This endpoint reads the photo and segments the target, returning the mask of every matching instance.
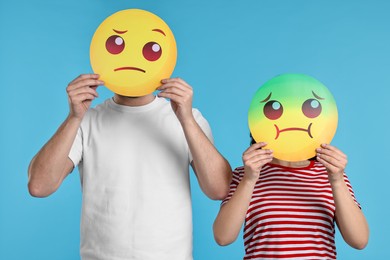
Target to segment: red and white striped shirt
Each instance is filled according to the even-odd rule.
[[[244,230],[245,259],[336,259],[336,252],[334,236],[335,232],[334,218],[335,214],[335,206],[326,168],[320,163],[313,160],[308,167],[292,168],[269,163],[263,167],[258,181],[255,186],[249,207],[247,211]],[[229,194],[222,204],[226,203],[233,195],[244,174],[244,167],[239,167],[234,170]],[[345,181],[353,198],[359,207],[347,176],[344,174]]]

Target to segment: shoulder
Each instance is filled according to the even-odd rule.
[[[206,127],[208,128],[210,127],[208,122],[201,112],[200,111],[199,109],[195,108],[193,108],[192,111],[195,120],[202,128]]]
[[[198,108],[192,108],[192,112],[194,116],[202,116],[202,113],[200,112]]]
[[[92,122],[97,118],[99,114],[103,113],[108,110],[108,104],[109,98],[102,103],[98,104],[94,107],[89,108],[87,112],[85,114],[81,124],[81,127],[84,127]]]
[[[207,122],[207,121],[203,115],[198,108],[192,108],[192,113],[194,117],[197,122],[203,122],[201,121]]]

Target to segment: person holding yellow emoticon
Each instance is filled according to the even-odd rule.
[[[256,93],[249,108],[248,119],[252,137],[251,145],[242,155],[243,166],[234,169],[229,195],[223,200],[219,213],[214,223],[214,236],[219,245],[228,245],[236,239],[243,224],[244,230],[245,259],[336,259],[335,236],[335,221],[346,243],[359,250],[366,246],[369,234],[368,225],[353,192],[351,185],[344,171],[347,164],[347,156],[339,149],[329,144],[335,132],[337,124],[337,108],[332,96],[325,86],[312,77],[301,74],[284,74],[267,81]]]
[[[67,90],[70,109],[69,115],[54,135],[32,160],[29,169],[29,191],[35,197],[46,197],[54,192],[74,167],[78,166],[82,185],[81,246],[80,254],[83,260],[93,259],[182,260],[192,260],[192,219],[189,177],[189,164],[193,169],[203,191],[210,199],[224,199],[229,189],[231,167],[214,146],[211,130],[208,123],[197,109],[192,108],[193,88],[181,78],[169,78],[176,63],[176,43],[172,32],[162,19],[149,12],[136,9],[119,11],[107,18],[97,29],[91,43],[90,58],[95,74],[83,74],[69,83]],[[98,95],[96,88],[101,85],[105,85],[116,94],[94,108],[90,108],[91,103]]]

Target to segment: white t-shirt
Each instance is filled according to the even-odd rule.
[[[181,125],[171,107],[170,102],[157,96],[154,101],[144,106],[133,107],[118,105],[111,99],[88,111],[83,120],[69,155],[75,166],[79,166],[83,194],[81,224],[81,259],[122,260],[126,259],[149,260],[185,260],[192,259],[192,216],[189,177],[189,166],[191,155]],[[193,109],[194,118],[210,140],[213,140],[209,125],[197,109]]]

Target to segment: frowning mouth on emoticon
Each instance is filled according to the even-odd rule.
[[[292,131],[302,131],[307,132],[310,138],[314,138],[313,137],[311,133],[311,128],[312,124],[311,122],[307,128],[292,127],[281,129],[279,129],[279,128],[276,124],[274,125],[276,129],[276,135],[275,140],[278,139],[279,135],[281,132]]]

